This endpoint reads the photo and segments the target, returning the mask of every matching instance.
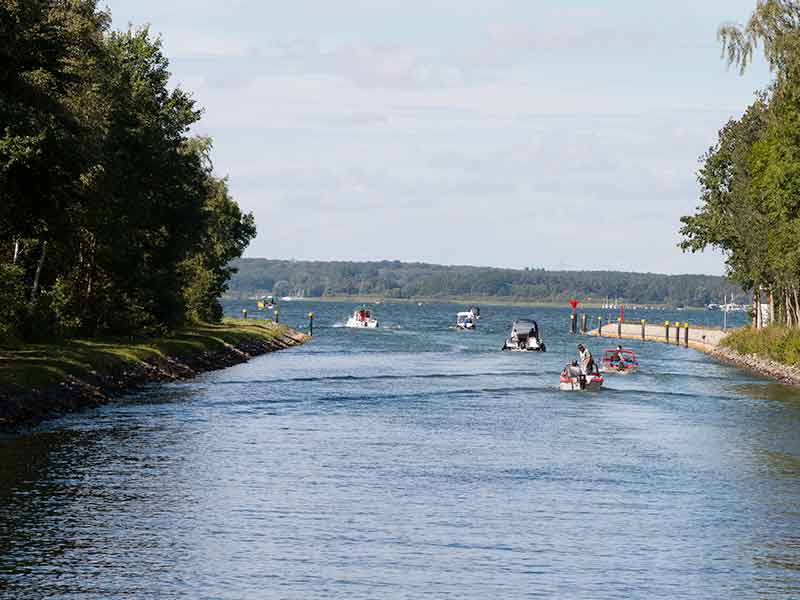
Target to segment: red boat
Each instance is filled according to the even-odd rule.
[[[619,347],[618,348],[605,350],[600,370],[605,373],[610,373],[629,374],[638,370],[639,365],[634,350]]]

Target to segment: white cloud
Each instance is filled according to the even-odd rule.
[[[725,70],[713,41],[718,16],[707,5],[678,0],[667,8],[644,3],[576,8],[535,0],[505,0],[495,3],[460,1],[381,3],[352,0],[271,5],[250,1],[157,3],[147,0],[125,8],[146,13],[155,31],[162,31],[175,76],[207,109],[199,130],[215,137],[215,163],[221,173],[230,173],[232,190],[245,209],[254,211],[264,233],[252,244],[249,255],[306,258],[389,258],[514,266],[537,265],[677,271],[722,271],[718,255],[684,256],[676,249],[678,218],[694,208],[697,193],[694,174],[698,159],[727,117],[742,110],[765,75],[760,70],[743,79]],[[722,18],[733,2],[743,14],[745,0],[715,4]]]

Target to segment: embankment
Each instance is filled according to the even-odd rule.
[[[65,413],[101,405],[112,398],[134,390],[147,383],[191,378],[202,372],[223,368],[244,362],[255,356],[301,344],[308,339],[306,335],[284,326],[262,321],[231,320],[219,325],[203,325],[185,329],[164,338],[83,340],[72,340],[49,344],[27,345],[15,348],[0,348],[0,431],[13,431],[22,426],[34,425]]]

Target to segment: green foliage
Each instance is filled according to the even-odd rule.
[[[0,343],[7,342],[20,334],[18,324],[21,316],[20,312],[24,304],[24,270],[19,266],[0,263]]]
[[[702,158],[703,164],[698,174],[701,191],[701,203],[695,214],[682,219],[683,249],[697,252],[711,245],[725,251],[729,276],[753,294],[754,304],[772,300],[777,323],[792,327],[800,327],[800,5],[790,0],[759,0],[752,16],[744,28],[727,24],[720,29],[723,51],[729,62],[737,64],[744,70],[751,61],[754,50],[760,46],[775,75],[774,81],[740,119],[730,121],[720,132],[717,144]]]
[[[0,219],[0,268],[17,268],[25,294],[14,296],[13,309],[0,314],[1,328],[32,336],[165,331],[186,321],[219,317],[218,299],[231,273],[228,263],[240,255],[255,233],[252,216],[243,214],[228,194],[225,182],[213,177],[209,160],[210,140],[190,138],[188,129],[199,120],[201,111],[187,92],[169,86],[170,75],[160,40],[145,29],[109,33],[110,15],[97,9],[96,0],[0,0]]]
[[[753,354],[769,358],[784,364],[800,365],[800,329],[777,326],[771,326],[760,330],[744,329],[737,330],[728,336],[722,341],[722,345],[733,349],[742,354]]]
[[[573,297],[600,301],[608,297],[636,303],[702,305],[741,293],[740,289],[719,277],[700,275],[665,275],[613,272],[522,270],[459,266],[445,266],[393,261],[371,262],[338,262],[284,261],[260,259],[239,259],[232,264],[239,270],[231,279],[231,291],[242,293],[272,293],[277,296],[300,294],[310,297],[371,295],[389,298],[433,298],[480,297],[522,301],[564,301]]]

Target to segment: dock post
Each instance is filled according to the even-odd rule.
[[[279,323],[279,310],[276,308],[274,311],[274,321],[276,324]]]
[[[246,320],[247,318],[247,314],[248,312],[246,308],[244,308],[241,310],[242,316],[242,318]]]
[[[585,313],[581,315],[581,334],[585,334],[587,330],[587,316]]]
[[[573,313],[570,318],[570,332],[572,335],[576,335],[577,331],[577,324],[576,315]]]
[[[603,320],[602,316],[598,316],[598,336],[602,338],[602,334]]]
[[[676,336],[676,345],[680,345],[680,331],[681,323],[679,322],[675,322]]]
[[[670,340],[670,323],[667,321],[664,322],[665,330],[665,340],[668,344]]]
[[[642,319],[641,322],[641,339],[645,341],[646,333],[646,320]]]
[[[308,313],[309,323],[309,336],[313,338],[313,323],[314,315],[313,311]]]
[[[618,320],[617,334],[618,332],[618,338],[621,338],[622,336],[622,320],[620,317]]]
[[[685,321],[684,326],[684,344],[687,349],[689,346],[689,323]]]

